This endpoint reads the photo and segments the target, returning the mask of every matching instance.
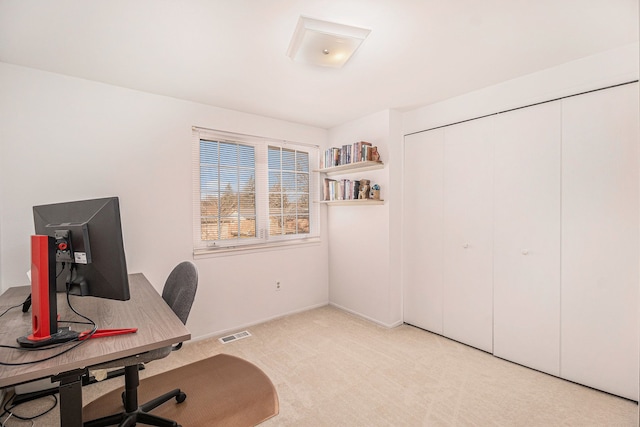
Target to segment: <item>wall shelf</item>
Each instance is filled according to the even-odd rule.
[[[358,205],[380,205],[384,204],[384,200],[364,199],[356,199],[352,200],[327,200],[319,201],[319,203],[329,205],[337,205],[342,206],[349,205],[353,206]]]
[[[353,173],[372,170],[380,169],[384,168],[384,164],[380,161],[363,161],[361,162],[351,163],[317,170],[314,172],[318,172],[326,174],[327,176],[331,176],[339,174]]]

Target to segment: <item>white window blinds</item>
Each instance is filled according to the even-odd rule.
[[[318,162],[318,147],[193,127],[194,252],[198,253],[224,248],[248,247],[308,240],[319,236],[317,195],[318,188],[317,179],[309,166]]]

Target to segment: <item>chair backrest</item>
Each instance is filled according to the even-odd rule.
[[[196,267],[191,261],[184,261],[177,265],[170,273],[165,283],[163,290],[162,297],[184,324],[186,324],[196,293],[198,282],[198,272]]]

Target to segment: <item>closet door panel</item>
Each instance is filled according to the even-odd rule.
[[[495,236],[494,247],[494,355],[555,375],[559,375],[560,341],[560,280],[561,156],[561,120],[560,101],[502,114],[496,117],[495,132],[495,179],[494,194],[495,200],[494,223]]]
[[[492,211],[493,146],[490,135],[492,118],[485,118],[445,128],[444,136],[444,272],[443,335],[488,352],[492,351]]]
[[[632,84],[563,100],[563,165],[562,188],[563,197],[562,238],[562,377],[638,401],[638,285],[639,281],[638,264],[638,217],[638,149],[639,133],[638,84]]]
[[[442,335],[443,272],[443,130],[434,130],[405,137],[405,151],[403,178],[405,193],[403,205],[403,266],[404,322],[438,333]]]

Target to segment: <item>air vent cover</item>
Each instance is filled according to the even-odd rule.
[[[243,331],[237,333],[219,338],[219,341],[224,344],[238,340],[244,338],[251,336],[251,334],[247,331]]]

